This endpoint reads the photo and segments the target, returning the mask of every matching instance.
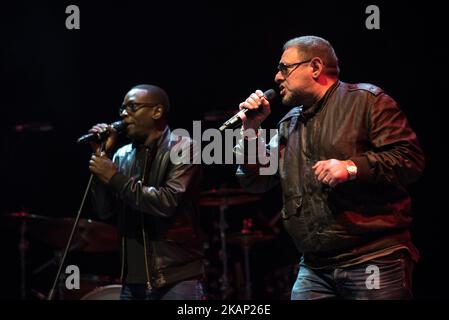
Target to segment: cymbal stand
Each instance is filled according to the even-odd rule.
[[[25,220],[21,221],[20,234],[19,246],[18,246],[20,254],[20,294],[21,300],[25,300],[26,298],[26,252],[28,248],[28,242],[25,237],[26,233],[27,226]]]
[[[250,243],[249,239],[246,235],[250,234],[251,233],[251,229],[253,225],[253,220],[250,218],[243,220],[243,227],[241,231],[244,236],[243,237],[243,249],[244,257],[245,279],[245,299],[250,301],[252,293],[251,290],[250,267],[250,256],[249,258]]]
[[[244,238],[243,250],[244,256],[245,279],[245,299],[250,301],[252,293],[251,288],[250,270],[249,255],[250,245],[248,240],[246,239],[248,238]]]
[[[220,257],[222,261],[223,269],[223,273],[221,279],[221,287],[220,289],[222,293],[222,298],[224,299],[227,297],[229,288],[228,273],[228,261],[227,257],[226,238],[226,230],[228,227],[225,217],[225,211],[228,205],[224,204],[219,205],[220,215],[219,225],[221,245]]]

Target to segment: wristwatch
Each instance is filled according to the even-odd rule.
[[[349,161],[353,164],[347,165],[346,169],[348,173],[349,177],[349,180],[354,180],[356,178],[357,172],[357,166],[351,161]]]

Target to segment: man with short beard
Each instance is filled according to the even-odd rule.
[[[237,175],[243,187],[253,192],[263,192],[280,183],[282,187],[283,199],[282,217],[285,227],[302,255],[298,276],[291,293],[291,299],[410,299],[412,295],[412,268],[419,256],[409,233],[411,201],[405,186],[416,181],[424,168],[424,157],[416,136],[397,103],[380,88],[366,83],[350,84],[340,81],[338,60],[333,48],[327,40],[314,36],[302,36],[285,42],[275,79],[284,105],[293,107],[278,124],[278,134],[267,144],[257,133],[261,124],[270,113],[270,104],[259,90],[250,95],[239,107],[255,111],[247,112],[242,129],[246,131],[235,147],[236,154],[243,155],[249,140],[256,139],[259,148],[266,148],[267,152],[278,152],[280,167],[275,175],[259,175],[260,165],[243,164],[238,168]]]

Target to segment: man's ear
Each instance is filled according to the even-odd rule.
[[[154,111],[152,117],[154,120],[158,120],[161,119],[164,113],[164,109],[162,105],[160,105],[156,107],[155,106]]]
[[[324,68],[324,64],[321,58],[317,57],[316,57],[311,60],[312,73],[312,77],[316,79],[320,75]]]

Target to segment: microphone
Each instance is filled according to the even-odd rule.
[[[246,116],[244,115],[249,111],[251,110],[247,109],[242,109],[236,114],[224,123],[223,124],[219,129],[220,132],[222,132],[226,129],[233,129],[241,125],[243,120]],[[264,97],[269,101],[272,101],[277,95],[277,94],[273,89],[269,89],[263,93]]]
[[[84,135],[77,140],[77,143],[80,144],[98,141],[101,141],[109,136],[110,132],[107,130],[100,133],[91,133]],[[119,133],[124,130],[127,126],[127,124],[124,120],[120,120],[120,121],[113,122],[113,123],[109,125],[113,128]]]

